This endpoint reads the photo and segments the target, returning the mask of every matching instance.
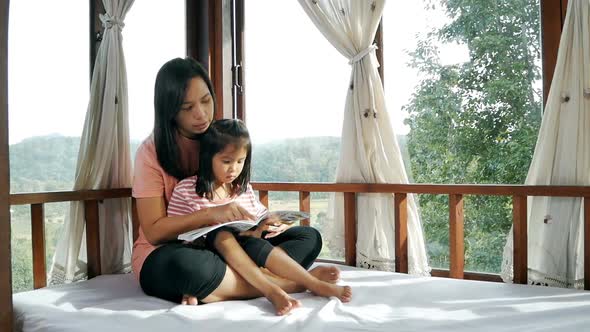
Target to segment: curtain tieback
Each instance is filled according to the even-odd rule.
[[[372,52],[378,48],[377,45],[373,44],[367,48],[361,51],[349,60],[349,64],[351,65],[361,60],[367,55],[371,52]]]
[[[115,17],[113,17],[107,14],[100,14],[99,17],[103,24],[103,27],[106,29],[112,28],[113,26],[117,26],[121,29],[125,26],[124,22],[121,20]]]

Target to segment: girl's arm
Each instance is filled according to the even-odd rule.
[[[153,197],[151,198],[137,198],[136,203],[139,221],[147,241],[153,245],[157,245],[170,240],[175,240],[179,234],[208,225],[216,223],[223,223],[236,220],[249,219],[256,219],[251,214],[240,206],[233,202],[228,204],[199,210],[187,215],[167,217],[165,203],[163,197]]]

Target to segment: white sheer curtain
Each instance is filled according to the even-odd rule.
[[[526,181],[529,185],[590,185],[590,1],[586,0],[568,1],[567,13],[559,47],[557,63],[533,158]],[[583,288],[584,271],[583,234],[583,207],[579,198],[537,197],[529,197],[528,202],[528,273],[529,283],[563,287]],[[511,282],[513,278],[513,234],[511,228],[504,250],[502,274],[504,281]]]
[[[122,44],[122,31],[124,18],[135,0],[103,0],[106,14],[100,16],[104,31],[93,72],[90,97],[79,151],[74,190],[130,187],[132,179],[129,145],[128,103],[127,80]],[[130,203],[129,199],[110,199],[101,203],[99,209],[100,227],[101,265],[103,273],[115,273],[128,271],[130,266],[131,248]],[[82,279],[87,277],[84,211],[83,202],[72,202],[61,236],[58,242],[50,274],[50,283],[64,283]]]
[[[384,0],[367,1],[347,0],[298,0],[316,26],[334,47],[349,60],[352,70],[349,88],[346,99],[340,157],[335,182],[370,183],[407,183],[408,181],[397,140],[393,132],[385,105],[383,86],[377,69],[378,63],[374,52],[376,47],[372,45],[385,4]],[[392,194],[360,194],[357,200],[357,266],[387,270],[394,270],[395,264],[394,239],[394,209]],[[415,274],[429,274],[430,270],[427,260],[422,227],[413,197],[408,196],[408,248],[409,272]],[[337,239],[342,243],[343,237],[343,223],[337,222],[332,230],[328,230],[326,236],[332,240]],[[343,202],[342,195],[337,195],[334,208],[335,221],[343,221]]]

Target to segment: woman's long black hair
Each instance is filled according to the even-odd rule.
[[[212,84],[207,72],[197,61],[191,58],[175,58],[164,64],[160,69],[157,75],[155,85],[154,101],[155,117],[153,133],[157,157],[160,165],[165,171],[179,180],[195,174],[187,174],[188,170],[184,170],[180,164],[179,148],[176,140],[177,130],[176,115],[181,109],[190,80],[197,77],[202,78],[206,84],[213,99],[214,113],[216,108],[216,101]]]
[[[197,173],[196,192],[200,196],[213,201],[213,193],[215,189],[215,178],[212,165],[214,155],[222,151],[228,146],[233,146],[236,148],[246,148],[247,153],[242,172],[232,183],[230,195],[239,195],[245,192],[250,181],[251,169],[251,161],[252,147],[248,130],[242,121],[235,119],[221,119],[213,122],[201,138],[201,142],[199,160],[199,169]]]

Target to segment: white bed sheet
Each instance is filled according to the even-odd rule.
[[[78,283],[46,288],[14,295],[15,323],[16,331],[98,331],[103,332],[126,331],[234,331],[260,331],[264,329],[275,331],[442,331],[458,332],[479,330],[496,331],[590,331],[590,292],[554,288],[424,277],[360,269],[342,266],[342,282],[353,287],[353,301],[343,304],[335,298],[316,297],[309,293],[294,294],[302,303],[302,307],[283,317],[274,316],[270,302],[263,298],[246,301],[232,301],[196,306],[183,306],[144,295],[132,275],[107,275]]]

